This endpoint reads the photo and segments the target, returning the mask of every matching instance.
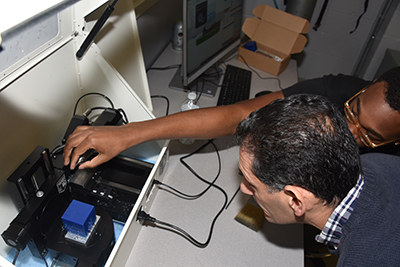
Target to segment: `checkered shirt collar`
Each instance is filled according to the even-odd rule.
[[[354,209],[355,204],[362,190],[364,183],[364,178],[360,175],[357,182],[356,186],[351,189],[347,195],[342,201],[335,209],[328,220],[320,234],[316,236],[316,241],[327,245],[332,248],[336,249],[339,244],[342,233],[342,228],[352,213]]]

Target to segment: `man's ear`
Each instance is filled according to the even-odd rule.
[[[286,185],[283,191],[287,194],[288,198],[288,202],[294,213],[297,217],[300,217],[304,215],[307,209],[308,199],[308,195],[312,194],[312,193],[305,189],[301,187],[293,185]]]

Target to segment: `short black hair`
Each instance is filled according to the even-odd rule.
[[[380,82],[382,81],[386,83],[386,101],[392,109],[397,110],[395,111],[400,112],[400,65],[399,67],[395,67],[387,71],[380,76],[375,82]]]
[[[295,185],[303,187],[325,201],[327,205],[337,205],[347,194],[350,189],[354,187],[361,172],[359,152],[358,146],[343,117],[337,108],[324,97],[315,95],[304,95],[300,94],[277,100],[266,106],[252,113],[240,123],[236,130],[235,140],[252,158],[252,173],[269,187],[276,191],[283,190],[286,185]]]

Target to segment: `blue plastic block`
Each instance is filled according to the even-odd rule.
[[[249,41],[245,43],[244,46],[247,49],[251,51],[256,52],[257,50],[257,45],[255,41]]]
[[[85,237],[88,235],[89,231],[96,220],[96,216],[94,206],[75,200],[73,200],[70,204],[67,209],[62,216],[62,221],[66,230],[69,232]]]

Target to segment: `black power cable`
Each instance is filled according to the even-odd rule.
[[[170,103],[168,98],[166,96],[160,95],[152,95],[151,98],[161,98],[165,99],[167,104],[166,109],[166,116],[168,116],[169,112]]]
[[[194,238],[188,233],[184,230],[176,226],[169,223],[158,220],[148,214],[142,210],[138,212],[137,219],[140,221],[145,221],[164,226],[168,227],[181,233],[190,241],[195,245],[201,248],[207,247],[211,240],[212,234],[216,221],[226,207],[228,201],[228,197],[225,191],[220,187],[215,184],[215,183],[219,176],[221,171],[221,163],[220,156],[218,150],[212,140],[209,141],[193,152],[187,155],[180,158],[181,163],[193,174],[204,183],[208,184],[208,187],[200,193],[195,195],[189,195],[181,192],[173,188],[158,181],[154,183],[166,187],[181,195],[186,198],[192,199],[196,199],[203,195],[212,187],[213,187],[221,191],[225,198],[224,204],[223,206],[214,218],[211,224],[209,234],[207,239],[203,244]],[[183,160],[195,154],[208,145],[208,144],[212,144],[216,152],[218,157],[219,169],[217,175],[211,183],[203,178]]]
[[[363,16],[367,11],[369,3],[369,0],[365,0],[364,5],[364,9],[363,13],[359,16],[356,22],[356,24],[355,28],[351,31],[350,30],[350,34],[354,33],[358,27],[361,19]]]
[[[113,109],[117,111],[121,114],[122,118],[122,122],[125,124],[128,124],[129,122],[129,121],[125,112],[122,108],[116,109],[115,109],[114,104],[109,97],[101,93],[95,92],[91,92],[85,94],[80,97],[79,98],[76,103],[74,108],[73,115],[73,117],[76,113],[77,108],[80,101],[85,97],[92,95],[96,95],[101,96],[107,100],[110,104],[112,109]],[[103,110],[107,108],[105,107],[95,107],[88,109],[84,114],[85,117],[89,116],[89,115],[93,110],[97,110],[101,109]]]
[[[278,85],[281,90],[283,90],[283,88],[282,88],[280,79],[275,77],[263,77],[249,65],[248,64],[244,58],[242,57],[244,56],[239,55],[239,56],[243,61],[246,66],[252,71],[261,79],[266,80],[270,79],[271,80],[276,80],[278,81]]]
[[[13,259],[12,264],[15,265],[20,252],[20,249],[16,250],[16,253]]]
[[[317,31],[321,24],[322,19],[324,15],[326,8],[328,4],[329,0],[325,0],[324,2],[321,10],[317,20],[313,28],[316,32]]]
[[[91,93],[87,93],[81,96],[77,101],[74,108],[73,115],[73,117],[76,113],[77,107],[79,103],[81,100],[82,99],[87,96],[92,95],[98,95],[104,97],[110,104],[113,109],[114,109],[114,105],[112,101],[105,95],[101,93],[95,92],[89,92]]]

